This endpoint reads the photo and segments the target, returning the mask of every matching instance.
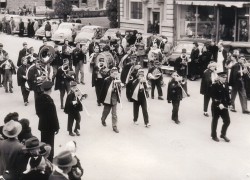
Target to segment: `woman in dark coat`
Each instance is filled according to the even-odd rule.
[[[200,52],[198,46],[199,46],[197,42],[192,43],[194,44],[194,46],[191,52],[190,59],[191,57],[190,67],[189,65],[190,69],[190,73],[189,71],[190,76],[190,80],[194,81],[195,80],[196,80],[199,74],[199,54]]]
[[[30,37],[32,37],[33,30],[34,31],[32,23],[30,19],[28,19],[27,31],[28,37],[32,38]]]
[[[202,50],[202,53],[200,57],[199,56],[200,70],[200,74],[201,78],[204,72],[207,68],[208,64],[210,63],[212,54],[211,53],[208,48],[209,47],[205,45]]]

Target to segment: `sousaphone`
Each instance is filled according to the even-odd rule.
[[[54,58],[55,54],[55,51],[53,47],[51,46],[45,46],[40,50],[39,54],[39,58],[44,65],[46,65],[52,62]]]

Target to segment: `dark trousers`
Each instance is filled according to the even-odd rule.
[[[139,108],[141,105],[144,121],[145,125],[149,123],[148,116],[147,106],[147,102],[145,98],[142,98],[144,99],[138,101],[134,101],[133,106],[134,121],[135,123],[138,119],[139,113]]]
[[[97,100],[97,103],[100,95],[100,93],[103,85],[104,79],[103,78],[98,78],[95,82],[95,88]]]
[[[132,82],[134,81],[129,81],[126,85],[126,96],[129,102],[130,100],[131,102],[131,96]]]
[[[158,93],[159,98],[161,96],[163,96],[163,94],[161,86],[161,80],[157,79],[159,80],[151,80],[151,88],[152,86],[151,93],[151,97],[154,97],[154,93],[155,87],[157,87]]]
[[[178,115],[179,108],[180,102],[180,100],[172,100],[172,107],[173,105],[172,114],[172,120],[176,121],[179,120]]]
[[[52,162],[54,155],[54,144],[55,132],[47,131],[41,131],[41,142],[43,142],[50,145],[51,146],[51,150],[50,154],[48,158],[49,161]]]
[[[242,109],[243,112],[248,110],[247,107],[247,98],[246,94],[245,85],[243,81],[241,86],[237,86],[237,85],[232,87],[231,96],[232,105],[235,110],[235,100],[237,93],[238,92],[241,105]]]
[[[6,91],[7,89],[7,91],[12,89],[13,88],[12,81],[12,75],[11,70],[7,69],[5,69],[4,77],[3,84],[5,88]]]
[[[111,115],[112,113],[112,126],[115,127],[117,126],[117,104],[113,105],[110,105],[104,104],[104,107],[101,119],[103,121],[105,121],[111,110],[112,110]]]
[[[216,133],[218,121],[219,117],[221,117],[223,121],[223,125],[221,130],[221,134],[222,136],[226,136],[227,129],[230,124],[230,119],[228,109],[222,109],[222,110],[212,104],[212,113],[213,111],[212,125],[211,127],[212,131],[211,135],[213,138],[217,137],[217,131]]]
[[[211,97],[208,95],[204,94],[204,104],[203,108],[204,112],[207,112],[209,103]]]
[[[22,95],[23,97],[24,103],[29,101],[28,100],[28,99],[30,91],[26,89],[25,85],[22,85],[21,88]]]
[[[70,132],[72,132],[72,129],[74,121],[75,119],[75,127],[74,131],[79,130],[80,130],[80,126],[81,116],[79,112],[74,112],[76,113],[69,113],[68,116],[68,123],[67,130]]]

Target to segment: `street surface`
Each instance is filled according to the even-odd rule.
[[[227,135],[231,142],[227,143],[222,139],[218,142],[213,141],[210,136],[211,118],[211,113],[209,109],[210,118],[203,116],[203,96],[199,94],[200,84],[200,80],[192,82],[188,81],[188,88],[191,96],[182,100],[179,114],[181,123],[177,126],[171,119],[172,104],[168,104],[166,100],[161,101],[157,99],[157,91],[156,89],[155,100],[149,99],[149,115],[151,127],[145,129],[141,112],[139,115],[139,126],[133,124],[133,105],[126,100],[125,93],[125,88],[122,92],[122,101],[123,109],[118,104],[118,124],[119,134],[114,133],[112,130],[110,115],[107,119],[107,127],[103,127],[100,120],[103,106],[99,107],[97,106],[94,88],[91,87],[91,76],[88,63],[84,68],[86,85],[78,85],[81,91],[88,94],[88,98],[83,102],[90,114],[89,118],[85,111],[81,112],[82,117],[80,137],[70,137],[66,129],[67,123],[67,116],[60,108],[59,91],[53,91],[52,96],[56,105],[60,123],[60,130],[55,140],[55,155],[59,153],[64,148],[66,143],[71,140],[76,140],[78,147],[77,154],[81,162],[85,172],[83,176],[84,180],[241,180],[250,179],[250,116],[242,114],[238,96],[236,100],[236,107],[237,113],[230,113],[231,121]],[[29,102],[29,106],[24,106],[20,89],[17,85],[16,80],[16,75],[14,75],[14,94],[4,93],[4,88],[0,88],[0,124],[3,124],[3,120],[6,114],[10,112],[18,112],[20,118],[26,118],[30,120],[33,134],[40,138],[40,133],[37,129],[38,125],[38,118],[35,113],[33,92],[30,93]],[[23,42],[27,42],[29,47],[34,46],[36,54],[43,41],[25,38],[22,38],[0,34],[0,43],[4,43],[4,49],[8,52],[10,57],[16,64],[19,50],[21,50]],[[166,99],[167,84],[163,89],[164,99]],[[219,137],[222,123],[219,119],[218,132]],[[164,75],[164,80],[166,84],[170,81],[168,76]],[[248,101],[249,108],[250,110],[250,102]]]

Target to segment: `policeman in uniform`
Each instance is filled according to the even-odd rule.
[[[227,77],[226,72],[221,72],[219,73],[218,74],[218,81],[215,82],[211,87],[212,108],[212,131],[211,135],[213,140],[217,142],[219,142],[219,140],[217,136],[217,132],[216,131],[219,117],[221,117],[223,121],[223,124],[220,137],[226,141],[226,142],[230,142],[230,141],[226,136],[227,129],[230,124],[230,120],[228,108],[231,104],[231,99],[230,99],[228,86],[229,85],[225,84]]]

